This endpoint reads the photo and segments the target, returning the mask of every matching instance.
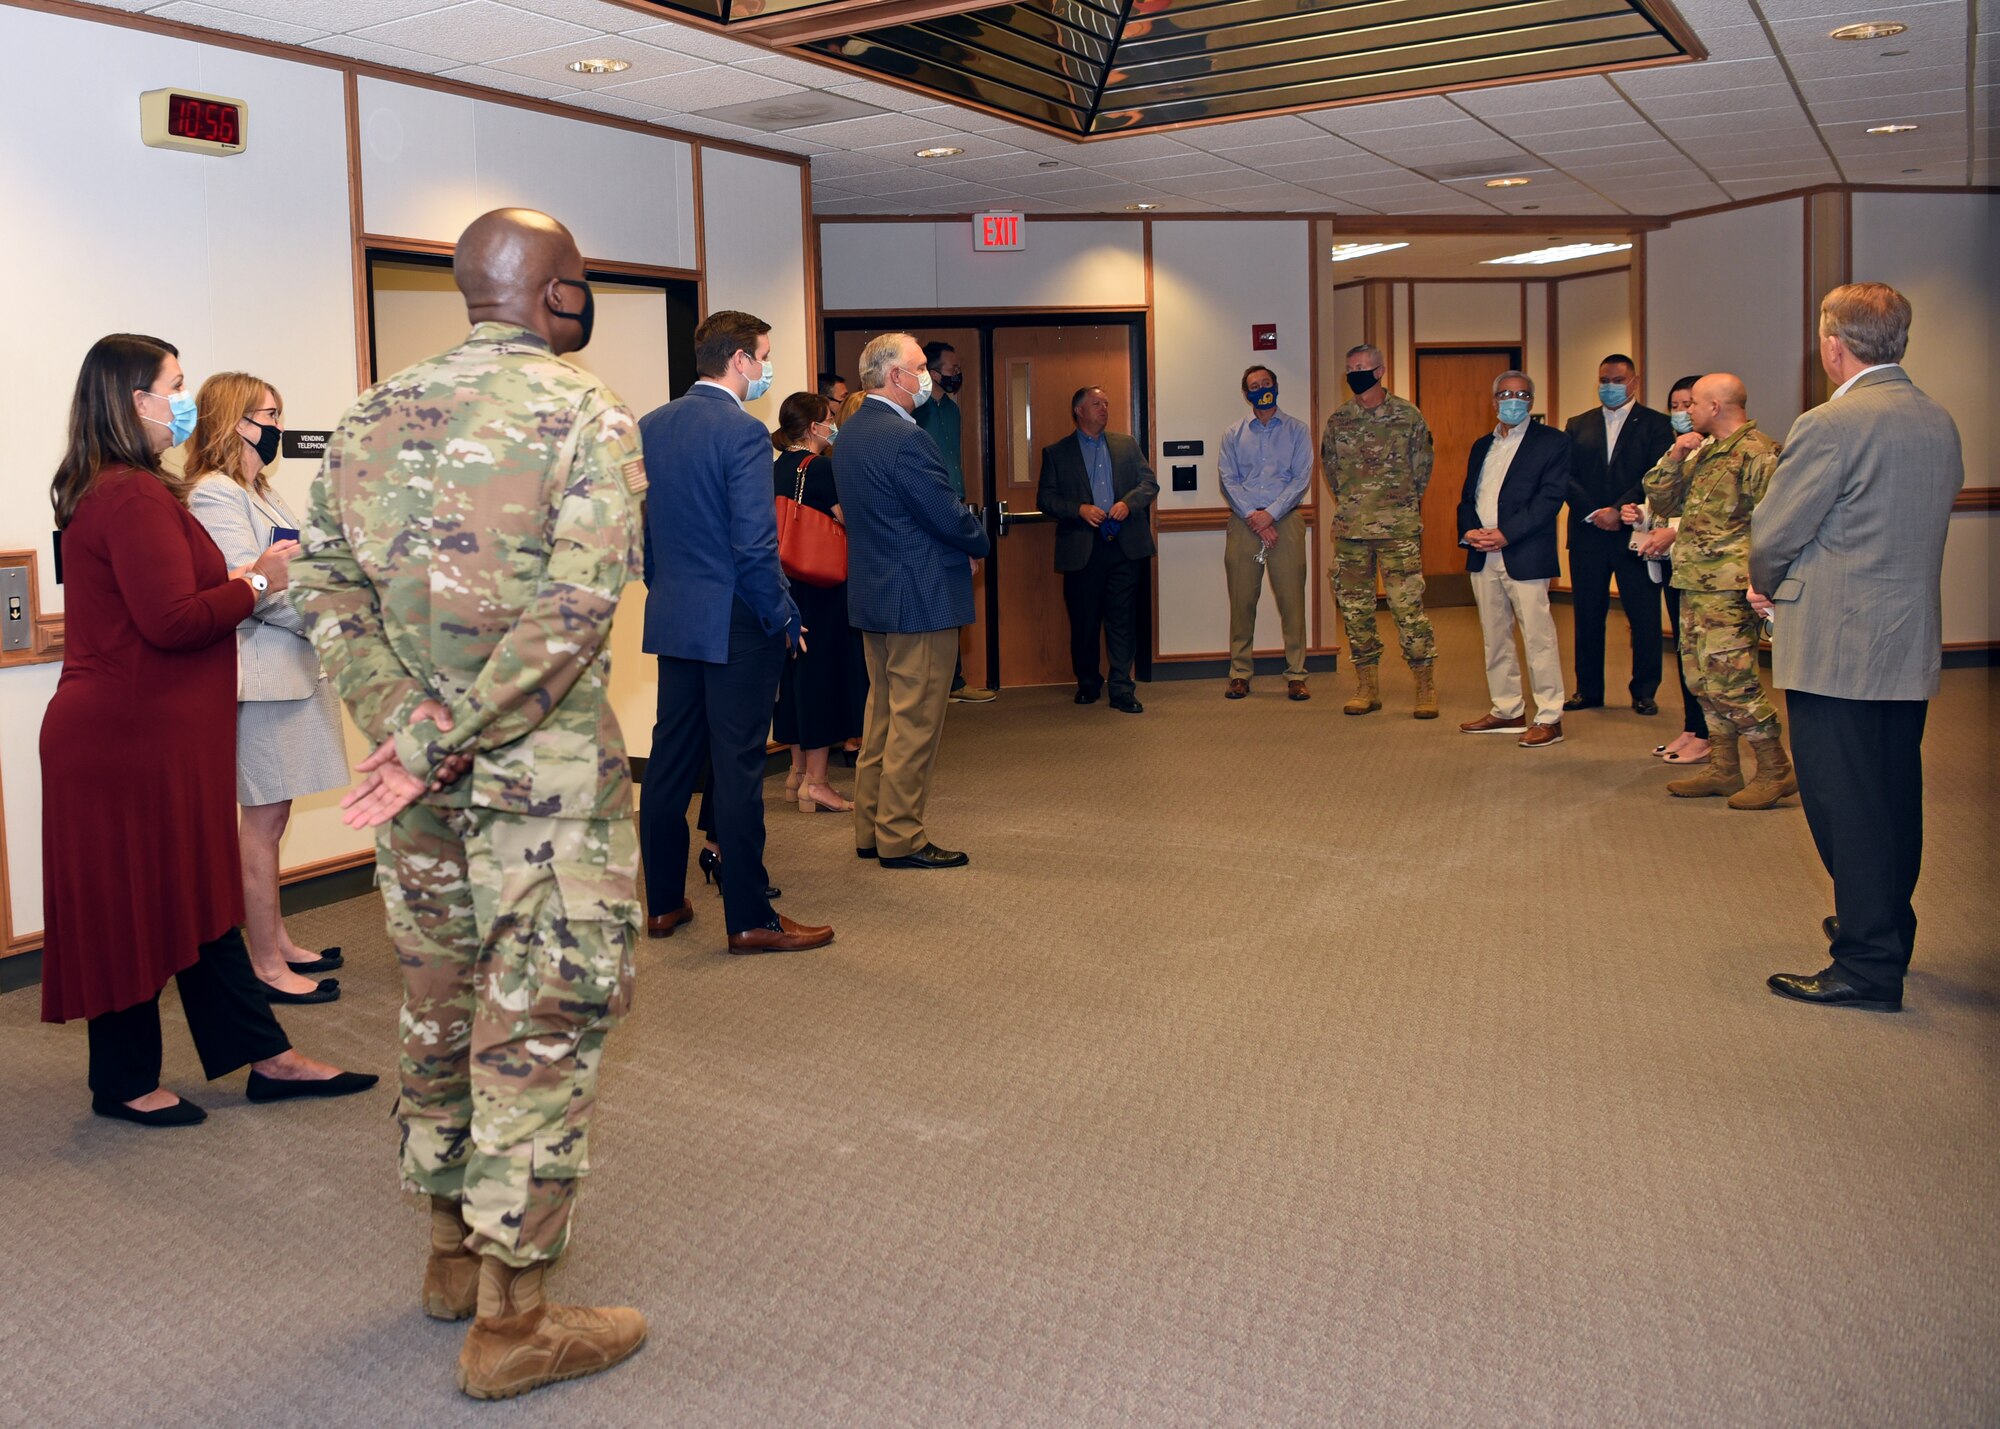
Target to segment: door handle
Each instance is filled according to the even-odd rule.
[[[997,503],[997,531],[999,536],[1005,537],[1011,528],[1011,515],[1006,501],[1003,500]]]

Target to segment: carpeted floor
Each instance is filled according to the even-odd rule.
[[[1346,678],[1320,677],[1311,704],[1287,704],[1275,679],[1234,705],[1215,682],[1151,684],[1137,720],[1044,688],[952,710],[931,816],[937,838],[974,856],[960,872],[889,872],[852,858],[849,822],[769,803],[770,863],[788,913],[838,925],[832,949],[784,959],[722,956],[719,900],[696,884],[693,928],[640,949],[638,1007],[610,1042],[593,1158],[559,1295],[642,1307],[653,1339],[627,1368],[506,1405],[475,1406],[451,1386],[461,1329],[425,1320],[416,1304],[426,1220],[396,1188],[390,1092],[326,1105],[251,1107],[237,1077],[204,1089],[171,992],[167,1079],[211,1108],[204,1128],[152,1133],[88,1115],[82,1027],[40,1027],[33,990],[0,998],[6,1221],[0,1313],[0,1423],[31,1425],[1863,1425],[2000,1423],[2000,969],[1995,969],[1991,672],[1948,671],[1928,738],[1929,834],[1918,963],[1901,1016],[1815,1011],[1770,996],[1764,975],[1821,966],[1828,892],[1797,805],[1762,815],[1666,799],[1650,750],[1677,722],[1618,710],[1571,716],[1567,743],[1538,753],[1454,730],[1485,706],[1472,611],[1439,611],[1445,719],[1410,721],[1408,674],[1391,660],[1382,714],[1342,718]],[[347,946],[346,998],[284,1017],[304,1050],[392,1074],[396,976],[372,896],[298,917],[299,936]]]

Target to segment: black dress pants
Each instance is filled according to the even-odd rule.
[[[1605,630],[1610,604],[1610,584],[1615,573],[1621,604],[1631,630],[1632,677],[1628,687],[1633,700],[1654,698],[1662,676],[1660,589],[1651,580],[1644,561],[1626,547],[1624,533],[1605,533],[1607,541],[1588,540],[1570,545],[1570,564],[1575,634],[1576,695],[1587,701],[1602,702],[1605,694]]]
[[[763,860],[765,836],[762,784],[773,708],[787,648],[783,634],[766,634],[750,609],[739,600],[733,603],[727,659],[721,664],[667,657],[660,658],[656,724],[642,788],[640,828],[649,915],[673,912],[685,899],[689,840],[687,809],[705,761],[712,767],[708,801],[721,857],[721,878],[726,928],[730,934],[767,926],[775,916],[762,890],[770,884]]]
[[[212,1081],[246,1065],[280,1055],[292,1046],[275,1017],[252,967],[240,931],[233,928],[219,938],[199,946],[197,963],[175,975],[182,1005],[206,1078]],[[88,1019],[89,1088],[96,1097],[118,1102],[132,1101],[159,1087],[163,1053],[158,994],[146,1002]]]
[[[1822,861],[1833,881],[1839,934],[1831,949],[1833,962],[1854,980],[1879,989],[1899,990],[1911,960],[1917,923],[1911,900],[1919,875],[1923,838],[1921,743],[1927,716],[1927,702],[1851,700],[1788,690],[1786,702],[1803,809]]]
[[[1705,713],[1686,680],[1684,665],[1680,657],[1680,591],[1671,584],[1671,568],[1668,570],[1668,582],[1662,587],[1672,634],[1671,650],[1666,653],[1672,656],[1684,703],[1684,732],[1705,741],[1709,736]]]
[[[1109,661],[1109,685],[1112,698],[1131,698],[1135,691],[1133,668],[1136,655],[1137,600],[1143,561],[1127,558],[1113,542],[1095,541],[1090,560],[1083,569],[1063,572],[1063,590],[1070,626],[1072,664],[1079,691],[1095,697],[1106,684],[1099,656],[1100,640]]]

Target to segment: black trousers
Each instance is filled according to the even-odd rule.
[[[1680,610],[1680,591],[1671,585],[1671,572],[1669,568],[1669,581],[1662,589],[1672,633],[1672,649],[1668,652],[1672,657],[1684,704],[1684,731],[1688,734],[1704,740],[1708,739],[1708,728],[1705,714],[1698,700],[1687,683],[1684,666],[1679,656],[1681,627]]]
[[[1618,582],[1620,602],[1631,630],[1632,676],[1628,689],[1634,699],[1652,699],[1662,678],[1660,590],[1649,577],[1645,562],[1624,545],[1625,536],[1621,533],[1604,542],[1590,541],[1570,546],[1570,569],[1574,608],[1576,695],[1591,702],[1604,700],[1605,627],[1610,606],[1610,583],[1615,573]]]
[[[1144,561],[1127,558],[1113,542],[1095,542],[1089,563],[1080,570],[1063,572],[1063,590],[1070,626],[1072,664],[1079,691],[1095,696],[1106,684],[1099,656],[1100,639],[1109,661],[1109,685],[1112,698],[1130,698],[1134,693],[1133,667],[1136,655],[1137,601]]]
[[[232,929],[219,938],[199,946],[197,963],[175,975],[183,1010],[206,1077],[212,1081],[246,1065],[280,1055],[292,1045],[271,1011],[263,986],[254,973],[240,930]],[[118,1102],[132,1101],[159,1087],[163,1053],[158,994],[146,1002],[88,1019],[89,1087],[96,1097]]]
[[[1899,989],[1912,957],[1917,921],[1911,901],[1919,875],[1923,838],[1921,743],[1927,717],[1927,702],[1850,700],[1788,690],[1786,700],[1803,810],[1822,860],[1832,880],[1840,934],[1831,948],[1834,963],[1855,980],[1882,989]]]
[[[783,634],[768,635],[740,599],[733,604],[727,660],[721,664],[665,657],[660,659],[656,722],[642,789],[640,829],[649,914],[658,915],[677,909],[685,898],[689,841],[687,808],[705,762],[712,767],[708,803],[721,856],[721,879],[726,929],[731,933],[767,926],[775,915],[762,892],[769,882],[763,859],[765,835],[762,783],[773,707],[787,649]]]

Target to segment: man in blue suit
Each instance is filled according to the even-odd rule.
[[[1548,598],[1549,583],[1560,571],[1557,549],[1557,517],[1568,493],[1573,448],[1567,435],[1528,420],[1534,395],[1533,382],[1523,373],[1509,370],[1492,384],[1499,425],[1473,445],[1457,516],[1460,544],[1469,550],[1467,565],[1482,623],[1491,708],[1487,715],[1460,725],[1462,733],[1518,733],[1521,748],[1539,748],[1561,742],[1564,695],[1560,653]],[[1517,622],[1527,650],[1537,713],[1534,724],[1527,724],[1514,636]]]
[[[684,396],[648,414],[639,425],[649,486],[644,549],[647,587],[643,649],[660,658],[656,726],[642,787],[641,840],[647,887],[650,936],[665,937],[693,916],[685,894],[688,847],[687,806],[705,760],[712,766],[712,801],[729,950],[733,953],[790,951],[821,946],[833,940],[832,928],[803,926],[773,911],[766,893],[762,788],[767,740],[779,678],[790,646],[806,637],[778,559],[770,435],[742,404],[763,395],[771,383],[769,325],[746,312],[724,311],[709,315],[695,331],[696,382]]]
[[[862,633],[870,683],[854,797],[857,854],[897,868],[948,868],[967,864],[967,854],[938,847],[928,836],[924,818],[930,774],[940,743],[961,626],[973,623],[972,562],[987,554],[989,542],[981,526],[955,494],[935,443],[916,423],[911,413],[930,396],[932,380],[923,351],[909,334],[895,333],[873,338],[861,355],[858,377],[867,399],[842,429],[831,459],[849,541],[848,622]]]

